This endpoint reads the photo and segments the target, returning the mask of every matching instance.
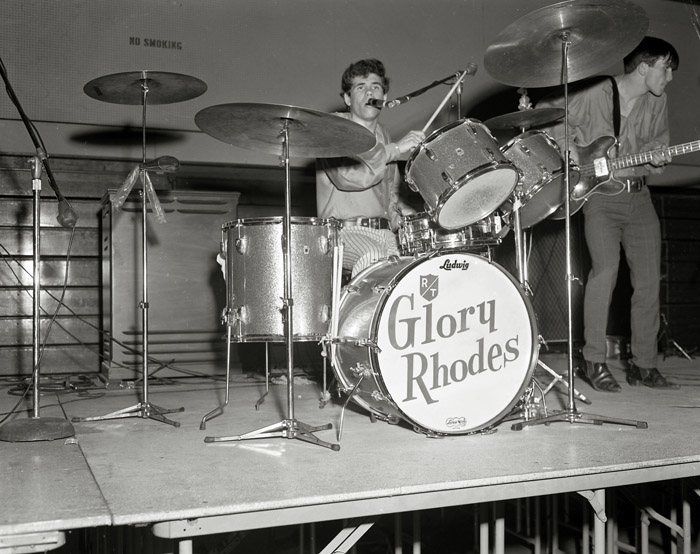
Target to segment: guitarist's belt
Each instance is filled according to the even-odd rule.
[[[619,178],[618,181],[622,183],[625,187],[623,191],[631,193],[638,192],[642,190],[645,185],[645,177],[629,177],[627,178]]]

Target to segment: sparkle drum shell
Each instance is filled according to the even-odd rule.
[[[521,206],[520,210],[521,228],[526,229],[540,222],[552,214],[564,203],[566,186],[565,179],[564,162],[557,144],[549,135],[540,131],[527,131],[508,142],[502,149],[505,156],[516,166],[522,175],[516,191],[520,197]],[[570,182],[578,182],[579,171],[569,169]],[[512,198],[502,206],[504,212],[512,213],[513,200]]]
[[[222,225],[222,231],[226,239],[226,256],[227,308],[232,318],[232,340],[239,342],[282,342],[286,340],[283,307],[285,273],[284,268],[283,217],[241,219]],[[307,341],[318,340],[327,334],[332,296],[333,268],[333,248],[337,243],[339,225],[335,220],[299,217],[292,217],[290,221],[291,229],[291,258],[293,330],[292,336],[295,341]]]
[[[457,230],[444,230],[432,221],[428,213],[422,212],[403,217],[399,226],[398,235],[401,254],[405,256],[420,255],[429,253],[439,249],[458,249],[466,251],[488,251],[489,246],[495,246],[501,243],[502,222],[500,214],[494,213],[478,222]]]
[[[516,186],[518,179],[518,171],[499,149],[496,140],[484,124],[474,119],[462,119],[437,130],[424,140],[408,159],[406,167],[406,181],[413,190],[420,193],[425,202],[427,210],[439,226],[449,230],[461,228],[483,219],[503,204]]]
[[[339,308],[338,339],[332,350],[333,367],[341,387],[355,403],[384,420],[408,422],[417,431],[432,435],[466,434],[494,425],[512,410],[530,383],[536,362],[538,344],[534,313],[530,302],[515,279],[497,265],[476,254],[451,252],[420,258],[391,258],[372,265],[356,276],[343,291]]]

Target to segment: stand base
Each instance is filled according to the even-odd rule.
[[[204,442],[208,443],[238,441],[261,438],[279,437],[300,440],[328,448],[335,451],[340,451],[340,445],[328,443],[317,438],[312,434],[318,431],[332,429],[332,424],[328,424],[321,426],[310,426],[295,419],[285,419],[278,423],[274,424],[240,435],[220,437],[213,437],[209,436],[205,437]]]
[[[72,418],[72,422],[78,422],[99,421],[135,417],[146,418],[151,419],[177,427],[180,427],[180,423],[169,419],[161,415],[168,413],[184,412],[184,407],[173,409],[164,409],[148,402],[142,402],[133,406],[107,414],[101,416],[87,417],[76,417]]]
[[[647,422],[613,418],[605,416],[586,414],[573,410],[569,409],[563,411],[554,413],[548,416],[540,418],[534,418],[530,420],[513,424],[510,428],[515,431],[521,430],[525,427],[540,424],[549,425],[550,423],[562,421],[572,423],[587,423],[597,425],[601,425],[605,423],[633,426],[639,429],[648,429]]]
[[[75,433],[72,425],[66,419],[47,417],[34,418],[14,420],[0,427],[0,441],[13,442],[47,441],[72,437]]]
[[[560,383],[564,385],[568,390],[571,386],[569,382],[562,376],[538,359],[538,365],[544,369],[554,378],[550,385],[544,390],[544,394],[547,394],[555,384]],[[590,405],[593,402],[573,387],[573,393],[575,397],[585,403]]]

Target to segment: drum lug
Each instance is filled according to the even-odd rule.
[[[378,346],[377,342],[370,339],[361,339],[356,341],[355,340],[355,345],[361,347],[366,347],[374,350],[378,352],[376,353],[381,353],[381,350]]]
[[[446,171],[442,171],[441,173],[441,177],[447,184],[453,188],[457,188],[456,186],[456,182],[452,178]]]
[[[320,236],[319,241],[320,252],[326,256],[329,252],[329,241],[328,237],[321,237]]]
[[[349,368],[352,373],[358,378],[371,378],[373,375],[372,369],[366,364],[361,362],[358,362],[357,366]]]
[[[235,243],[236,249],[237,250],[239,254],[245,255],[247,253],[248,247],[248,241],[246,237],[241,237],[243,238],[238,237],[240,238],[237,238]]]
[[[420,434],[424,434],[427,438],[440,439],[446,438],[444,434],[437,433],[431,430],[425,430],[419,427],[415,426],[413,426],[414,433],[415,432]]]
[[[382,402],[389,402],[389,398],[385,395],[379,391],[375,389],[371,394],[371,396],[375,401]]]
[[[496,156],[493,150],[489,148],[487,148],[483,150],[487,157],[490,158],[491,161],[494,162],[496,161]]]
[[[438,157],[436,155],[431,149],[427,148],[423,148],[423,150],[428,158],[433,162],[437,161]]]
[[[378,294],[383,294],[386,289],[386,287],[381,285],[376,285],[376,284],[371,287],[372,292]]]

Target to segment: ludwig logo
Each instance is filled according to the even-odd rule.
[[[437,275],[428,274],[420,276],[420,295],[424,298],[429,301],[433,300],[437,297],[438,293],[438,285],[439,281]]]

